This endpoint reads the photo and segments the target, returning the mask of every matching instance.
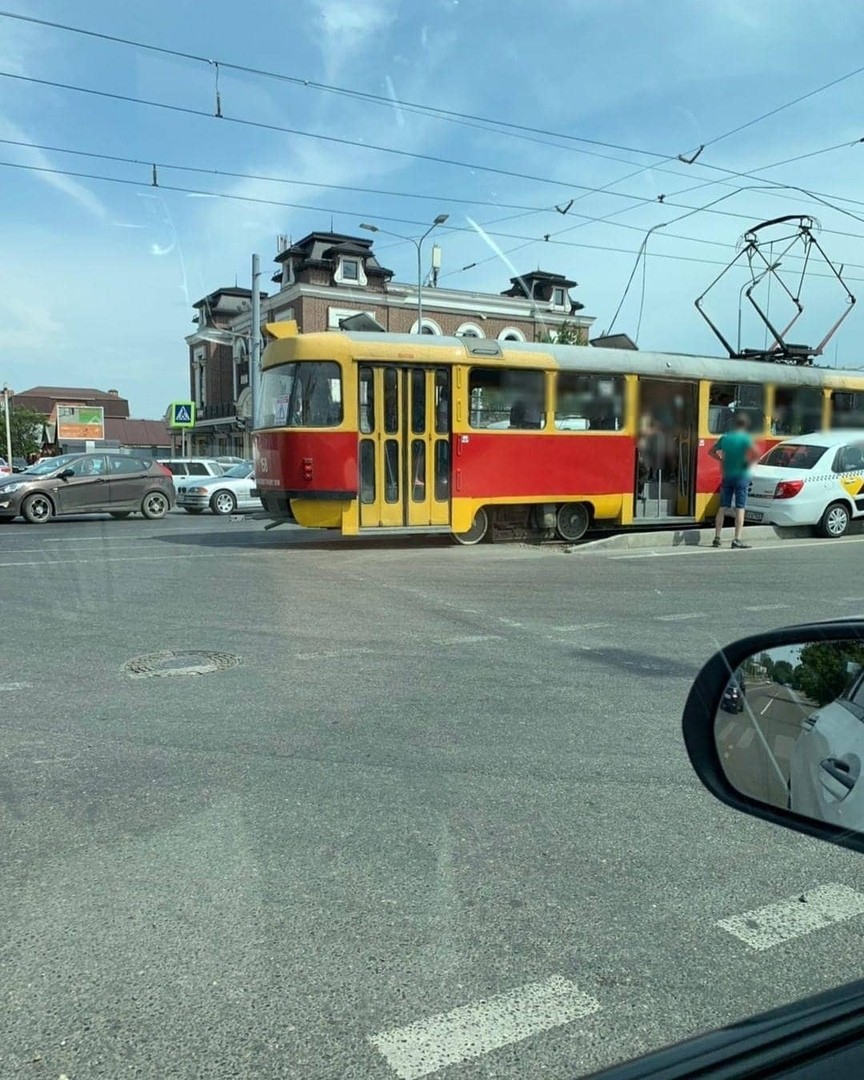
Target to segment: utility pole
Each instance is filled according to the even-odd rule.
[[[254,431],[257,405],[258,381],[260,365],[261,316],[260,295],[260,259],[258,254],[252,254],[252,298],[249,385],[250,389],[250,399],[252,418],[252,429]]]
[[[438,214],[433,222],[419,239],[398,234],[369,223],[361,223],[360,228],[373,232],[378,232],[401,239],[414,245],[416,250],[417,261],[417,334],[423,334],[423,319],[422,296],[423,279],[422,266],[422,244],[436,226],[442,225],[448,220],[449,214]]]
[[[5,383],[3,389],[4,405],[5,427],[6,453],[7,463],[10,468],[12,467],[11,421],[10,412],[10,391]]]

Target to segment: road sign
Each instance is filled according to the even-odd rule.
[[[104,409],[100,407],[93,407],[58,404],[52,414],[57,426],[57,439],[72,440],[104,440]]]
[[[190,428],[195,426],[195,403],[191,401],[172,402],[169,408],[169,426],[173,428]]]

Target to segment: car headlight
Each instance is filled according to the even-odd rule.
[[[13,493],[23,486],[24,486],[24,482],[17,482],[8,484],[0,485],[0,496]]]
[[[187,489],[187,494],[207,494],[207,489],[203,487],[192,487]]]

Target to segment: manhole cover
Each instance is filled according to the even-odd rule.
[[[229,669],[239,665],[240,658],[230,653],[186,650],[160,652],[135,658],[125,664],[123,670],[125,674],[133,678],[202,675]]]

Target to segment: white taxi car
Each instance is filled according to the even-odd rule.
[[[864,429],[815,433],[787,439],[764,454],[752,471],[745,518],[749,522],[771,524],[779,527],[813,525],[824,537],[837,538],[845,533],[852,519],[864,516]]]

